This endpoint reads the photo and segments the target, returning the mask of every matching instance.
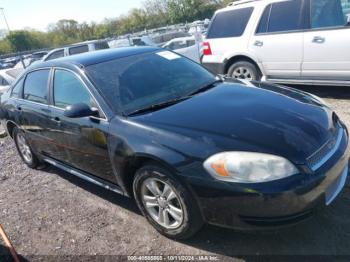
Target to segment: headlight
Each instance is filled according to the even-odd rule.
[[[297,174],[299,171],[291,162],[284,158],[277,156],[267,154],[246,152],[224,152],[212,156],[204,162],[204,167],[214,178],[225,181],[244,183],[258,183],[276,180]]]

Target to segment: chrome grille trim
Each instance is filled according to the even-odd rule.
[[[337,135],[336,139],[332,138],[326,142],[323,146],[308,158],[307,157],[307,162],[312,171],[316,171],[318,169],[330,159],[335,153],[340,146],[341,143],[343,138],[344,133],[344,129],[339,125],[338,127],[339,127],[337,131]]]

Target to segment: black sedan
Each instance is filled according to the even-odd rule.
[[[216,77],[201,66],[177,54],[157,48],[144,47],[101,51],[58,59],[51,62],[40,63],[28,68],[11,89],[1,97],[1,117],[3,125],[14,141],[21,157],[29,167],[34,168],[43,163],[51,164],[81,178],[118,193],[134,198],[143,214],[158,231],[171,238],[186,238],[198,231],[204,223],[244,229],[274,227],[294,223],[311,215],[319,208],[330,204],[343,188],[348,174],[349,151],[348,146],[348,131],[338,116],[317,97],[285,87],[258,82],[248,83]]]

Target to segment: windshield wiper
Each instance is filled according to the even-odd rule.
[[[218,79],[212,82],[201,87],[195,91],[189,94],[188,97],[190,97],[200,93],[202,93],[214,87],[218,83],[222,83],[224,80],[220,78],[221,79]]]
[[[185,97],[181,97],[173,99],[168,101],[155,104],[153,104],[144,108],[138,109],[126,115],[128,116],[132,116],[144,113],[156,111],[156,110],[168,107],[169,106],[173,105],[190,98],[190,96],[183,96]]]

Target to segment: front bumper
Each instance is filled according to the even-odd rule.
[[[236,190],[228,185],[219,187],[221,186],[204,187],[198,184],[193,187],[201,208],[204,219],[210,224],[239,229],[254,229],[283,226],[284,225],[293,224],[310,216],[316,211],[324,207],[332,202],[340,192],[344,185],[348,174],[348,169],[350,153],[350,149],[346,143],[345,151],[341,152],[339,156],[325,166],[330,166],[327,170],[321,169],[322,174],[306,175],[301,175],[293,181],[285,182],[291,188],[287,189],[282,185],[277,183],[268,186],[268,190],[262,189],[252,189],[251,187],[241,190]],[[302,176],[305,176],[304,181]]]

